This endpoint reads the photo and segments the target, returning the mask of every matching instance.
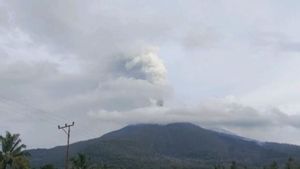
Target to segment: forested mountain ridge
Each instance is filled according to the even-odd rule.
[[[171,168],[175,166],[185,168],[210,168],[216,164],[227,164],[235,161],[253,167],[263,166],[269,164],[273,161],[277,161],[279,164],[283,164],[290,156],[296,159],[300,159],[300,147],[294,145],[271,143],[265,142],[263,143],[230,134],[218,132],[202,128],[196,125],[188,123],[173,123],[166,125],[148,124],[130,125],[119,130],[108,133],[98,138],[80,142],[70,145],[70,152],[71,156],[80,152],[88,155],[93,163],[104,164],[118,168],[130,168],[134,169],[143,168]],[[51,163],[59,167],[63,167],[65,147],[61,146],[50,149],[42,149],[28,150],[31,154],[31,164],[36,167],[44,164]]]

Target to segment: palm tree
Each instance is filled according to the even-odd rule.
[[[89,161],[87,157],[86,156],[86,155],[79,153],[78,154],[76,157],[71,158],[72,168],[73,169],[89,169],[92,167],[89,165]]]
[[[7,167],[14,168],[14,169],[21,168],[29,168],[29,163],[27,159],[26,158],[29,154],[23,151],[26,147],[26,145],[22,144],[21,143],[20,135],[18,134],[11,134],[11,133],[7,131],[5,137],[1,136],[0,137],[1,150],[0,151],[0,159],[1,169],[7,169]]]

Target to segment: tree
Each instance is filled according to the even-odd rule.
[[[287,163],[286,161],[285,169],[292,169],[293,167],[293,160],[294,162],[293,158],[289,157]]]
[[[225,166],[221,164],[218,164],[214,166],[214,169],[225,169]]]
[[[270,166],[270,169],[278,169],[278,165],[274,160]]]
[[[80,153],[75,157],[71,158],[71,160],[70,160],[72,164],[72,169],[90,169],[91,167],[89,163],[89,161],[87,157],[86,156],[86,155]]]
[[[47,164],[45,165],[40,167],[40,169],[57,169],[51,164]]]
[[[237,165],[235,161],[232,161],[230,168],[231,169],[237,169]]]
[[[11,134],[11,133],[7,131],[5,137],[1,136],[0,137],[1,150],[0,151],[0,159],[1,169],[7,169],[7,167],[14,168],[12,169],[17,169],[21,168],[24,169],[29,168],[29,163],[26,157],[26,156],[30,155],[23,150],[26,148],[26,145],[22,144],[21,143],[20,135],[18,134]]]

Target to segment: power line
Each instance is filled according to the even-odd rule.
[[[64,131],[66,133],[67,137],[67,147],[66,151],[65,164],[65,169],[68,169],[69,157],[69,150],[70,134],[70,130],[71,132],[70,128],[73,126],[74,126],[75,123],[73,121],[71,125],[70,123],[70,125],[66,123],[65,125],[61,127],[62,126],[58,125],[58,129],[60,129]],[[66,129],[67,127],[67,131]]]
[[[51,118],[54,120],[59,120],[59,118],[55,118],[55,117],[49,115],[49,113],[42,110],[38,108],[33,107],[23,103],[15,101],[15,100],[8,99],[0,96],[0,102],[1,102],[5,104],[11,108],[15,110],[14,113],[25,115],[28,117],[35,119],[42,120],[42,121],[46,120],[50,120],[48,119]],[[42,118],[42,116],[37,116],[37,112],[40,113],[44,113],[42,114],[49,117],[46,118]]]
[[[23,102],[17,101],[13,99],[5,97],[0,95],[0,102],[4,103],[6,105],[12,109],[10,109],[6,110],[11,113],[11,112],[25,116],[38,122],[43,121],[56,126],[57,122],[68,119],[64,116],[62,116],[56,113],[49,112],[44,110],[40,108],[38,108]],[[92,128],[91,130],[86,130],[86,128],[90,125],[87,123],[82,121],[81,126],[83,127],[78,128],[82,136],[84,135],[83,139],[84,137],[88,138],[97,137],[99,132],[96,128]],[[36,114],[41,112],[43,116]],[[77,121],[79,119],[73,119]]]

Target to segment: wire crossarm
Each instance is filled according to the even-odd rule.
[[[67,124],[67,123],[63,126],[58,125],[58,129],[61,130],[65,131],[64,132],[67,136],[67,147],[66,152],[65,165],[65,169],[68,169],[69,155],[69,150],[70,136],[70,132],[71,130],[69,129],[75,125],[75,122],[72,122],[72,124]]]

